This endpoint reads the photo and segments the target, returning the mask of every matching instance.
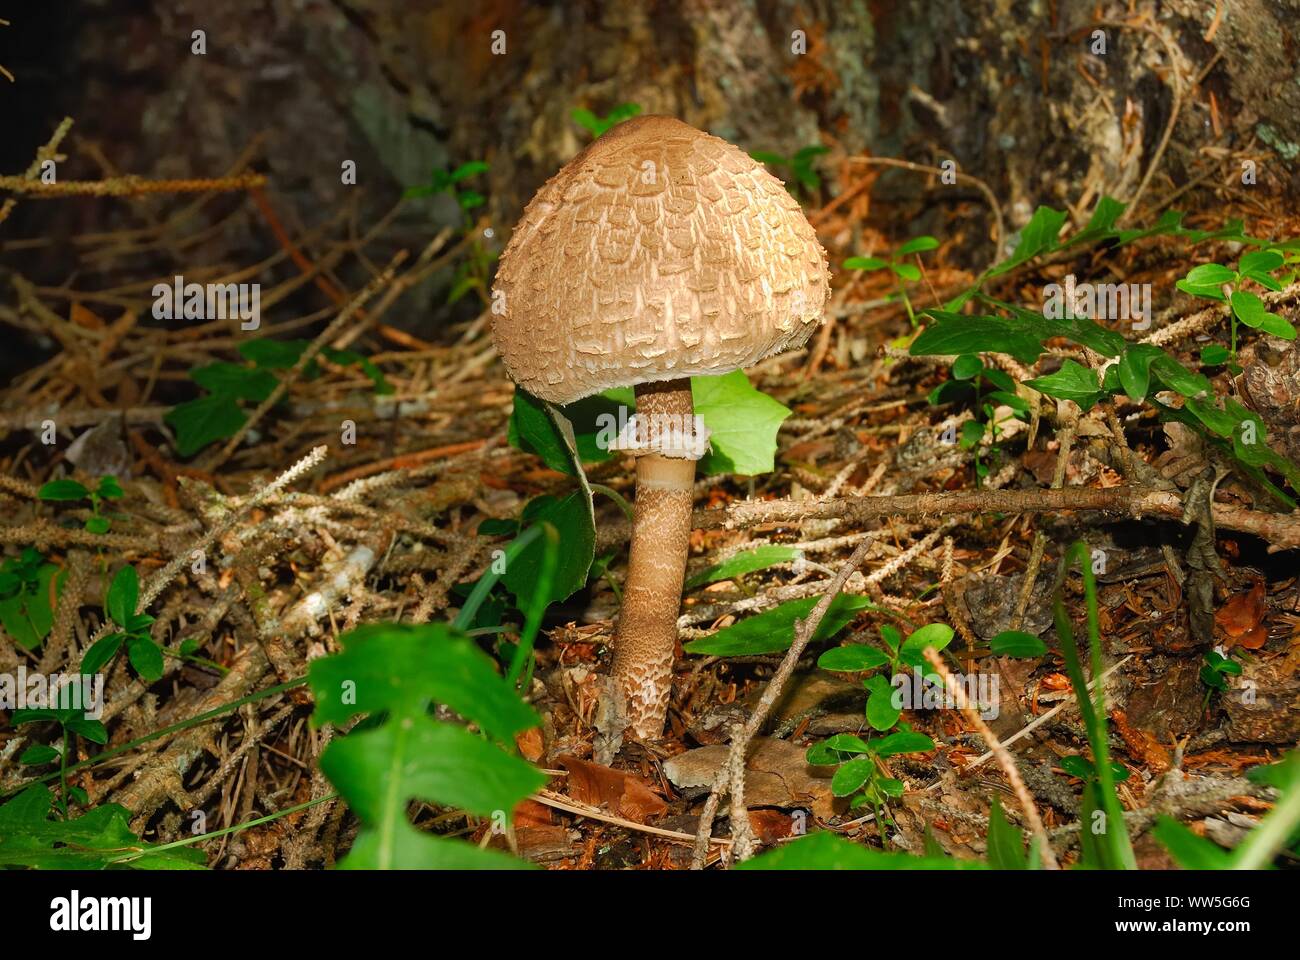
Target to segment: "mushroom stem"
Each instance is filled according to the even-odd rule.
[[[638,457],[633,524],[628,571],[614,643],[613,676],[618,680],[627,699],[629,724],[632,734],[642,740],[656,740],[662,736],[671,690],[672,670],[677,639],[677,622],[688,550],[696,463],[694,457],[670,457],[652,451]],[[692,445],[694,421],[690,380],[680,379],[636,386],[638,435],[644,443],[648,432],[652,445],[667,431],[678,430],[678,452]]]

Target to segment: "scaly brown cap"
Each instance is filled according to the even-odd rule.
[[[494,341],[514,382],[539,398],[563,405],[613,387],[700,375],[723,374],[804,344],[820,319],[830,291],[827,257],[800,207],[777,179],[737,147],[668,116],[647,116],[620,123],[591,144],[546,183],[529,203],[502,257],[493,293],[504,295],[502,314],[493,314]]]

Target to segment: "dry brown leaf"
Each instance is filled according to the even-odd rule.
[[[631,774],[572,756],[561,756],[558,761],[569,773],[567,780],[567,795],[576,801],[592,806],[602,807],[629,820],[642,823],[667,811],[667,803],[647,785]]]

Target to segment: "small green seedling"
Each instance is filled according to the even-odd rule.
[[[1013,417],[1027,419],[1031,412],[1029,403],[1017,395],[1015,382],[1003,370],[986,366],[980,356],[975,354],[962,354],[955,359],[951,368],[951,378],[937,386],[927,397],[932,405],[971,399],[976,417],[963,423],[957,440],[962,448],[974,451],[977,481],[981,481],[990,473],[990,464],[981,456],[980,445],[987,434],[991,442],[991,460],[1002,455],[998,443],[1002,430],[1001,425],[1010,418],[997,419],[996,411],[999,405],[1012,409]]]
[[[79,482],[69,478],[58,479],[44,484],[38,491],[39,498],[45,501],[56,502],[68,502],[89,500],[91,505],[91,516],[86,519],[84,527],[87,531],[96,534],[108,533],[112,524],[112,519],[101,512],[105,501],[119,499],[125,494],[116,478],[110,475],[101,476],[95,489],[89,489]]]
[[[148,629],[155,620],[150,615],[136,612],[139,594],[139,580],[135,569],[128,565],[119,570],[112,580],[104,609],[106,615],[122,629],[105,636],[92,645],[83,658],[80,672],[89,675],[103,671],[121,649],[125,648],[129,662],[143,680],[152,682],[161,678],[163,671],[163,652],[153,640]]]
[[[827,147],[816,145],[802,148],[791,156],[765,151],[751,151],[750,156],[754,159],[769,166],[788,171],[790,176],[788,187],[793,192],[811,192],[820,189],[822,181],[813,166],[815,158],[830,151]]]
[[[906,242],[887,259],[875,257],[851,257],[844,261],[844,268],[871,272],[883,270],[888,270],[894,275],[898,297],[904,305],[913,328],[917,327],[917,318],[906,289],[905,282],[918,282],[922,277],[919,261],[919,253],[935,249],[939,246],[939,242],[932,236],[920,236]],[[917,264],[903,261],[907,256],[917,256]]]
[[[599,117],[590,110],[585,108],[576,108],[571,111],[571,118],[591,134],[593,138],[598,138],[614,126],[639,115],[642,111],[642,107],[634,103],[625,103],[615,107],[606,117]]]
[[[1291,323],[1276,313],[1269,312],[1259,295],[1241,288],[1247,279],[1268,291],[1276,292],[1283,289],[1283,283],[1272,275],[1289,264],[1287,258],[1279,249],[1260,249],[1242,254],[1235,271],[1218,263],[1198,265],[1176,284],[1178,289],[1191,295],[1228,302],[1231,310],[1230,346],[1226,355],[1219,351],[1223,349],[1202,351],[1201,363],[1211,366],[1237,357],[1238,324],[1244,325],[1287,340],[1295,340],[1297,333]]]
[[[1210,695],[1216,691],[1222,693],[1228,689],[1228,677],[1241,675],[1243,667],[1240,663],[1222,654],[1217,650],[1212,649],[1205,652],[1204,656],[1205,664],[1201,669],[1199,675],[1202,682],[1206,687],[1205,701],[1207,705]]]
[[[440,169],[433,170],[428,183],[407,188],[402,195],[408,199],[420,198],[442,193],[447,193],[453,196],[462,211],[468,212],[486,203],[484,195],[472,189],[462,189],[460,184],[471,177],[486,173],[490,168],[486,161],[476,160],[467,162],[449,171]]]

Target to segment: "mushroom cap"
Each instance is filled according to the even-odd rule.
[[[514,382],[539,398],[563,405],[611,388],[692,376],[723,374],[804,344],[819,321],[830,292],[827,258],[803,212],[781,182],[739,148],[670,117],[650,115],[618,124],[592,143],[545,184],[530,201],[503,254],[494,287],[493,335],[507,369]]]

